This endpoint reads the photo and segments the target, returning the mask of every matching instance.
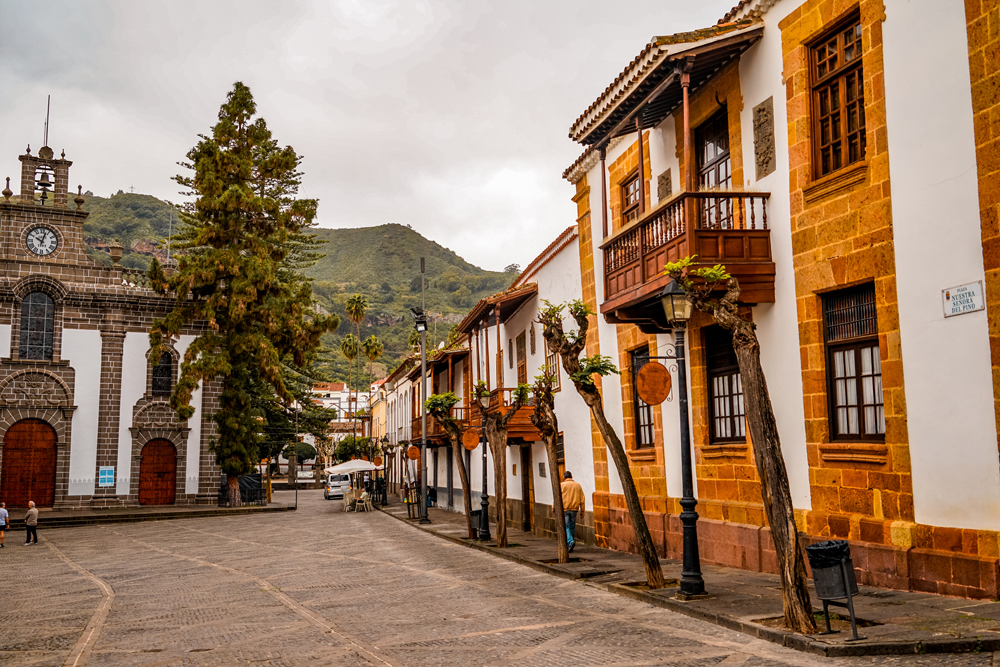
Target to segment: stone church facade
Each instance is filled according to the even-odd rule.
[[[103,266],[88,256],[83,237],[83,197],[69,198],[69,161],[45,146],[32,156],[29,146],[21,161],[20,194],[11,191],[9,177],[0,200],[0,498],[10,507],[24,507],[30,499],[43,507],[90,507],[206,503],[215,501],[220,474],[207,445],[214,426],[208,418],[217,403],[218,389],[210,385],[199,388],[193,398],[195,413],[189,420],[179,420],[169,406],[169,396],[178,375],[181,356],[199,331],[193,326],[172,341],[170,351],[151,360],[148,333],[152,320],[168,313],[173,300],[147,289],[145,273],[119,266],[120,252],[112,248],[113,266]]]

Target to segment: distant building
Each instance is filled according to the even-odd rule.
[[[215,426],[206,416],[218,408],[218,384],[198,388],[193,395],[194,417],[180,421],[167,402],[177,378],[181,357],[202,327],[188,326],[159,359],[149,358],[149,329],[153,319],[167,314],[173,307],[173,297],[159,295],[145,287],[146,273],[120,267],[121,247],[110,247],[115,264],[103,267],[88,256],[83,234],[82,195],[69,201],[69,168],[73,163],[45,148],[21,155],[20,195],[15,197],[8,184],[0,201],[0,379],[0,500],[19,508],[31,500],[40,506],[75,507],[151,505],[216,501],[220,472],[207,446]]]

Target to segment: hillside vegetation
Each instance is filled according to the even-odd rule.
[[[507,288],[517,274],[487,271],[469,263],[452,251],[424,237],[410,227],[397,224],[387,224],[376,227],[344,229],[315,229],[316,237],[324,242],[319,250],[326,255],[303,273],[314,279],[313,292],[320,306],[341,316],[342,324],[338,331],[325,337],[321,367],[331,380],[348,381],[348,364],[338,351],[341,337],[355,328],[345,314],[345,303],[353,294],[362,294],[369,300],[369,312],[361,328],[362,339],[374,334],[384,341],[385,352],[369,376],[367,359],[363,359],[365,373],[351,384],[365,389],[373,378],[383,377],[409,354],[407,340],[413,327],[409,309],[420,305],[420,257],[426,260],[426,311],[431,314],[427,346],[435,347],[446,339],[450,330],[479,299]],[[162,242],[171,227],[176,227],[178,218],[170,204],[148,195],[121,192],[108,198],[87,195],[84,209],[91,213],[84,225],[84,232],[92,254],[98,261],[110,262],[106,247],[112,240],[119,239],[125,248],[121,264],[135,268],[147,268],[151,256],[166,257]]]

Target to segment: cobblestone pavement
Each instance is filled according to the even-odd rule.
[[[829,659],[803,654],[590,587],[544,574],[428,535],[380,513],[342,513],[340,501],[323,501],[319,492],[300,493],[300,509],[295,513],[239,516],[45,530],[42,516],[39,546],[24,547],[13,533],[0,553],[0,665],[148,666],[295,665],[509,665],[518,667],[572,665],[782,666],[791,665],[1000,667],[992,654]]]

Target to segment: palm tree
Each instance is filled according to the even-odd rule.
[[[350,362],[348,379],[349,399],[348,401],[350,405],[350,392],[351,370],[353,370],[353,362],[360,352],[361,348],[359,338],[352,333],[348,333],[343,338],[340,345],[341,351],[344,356]],[[353,412],[356,412],[356,405]],[[352,434],[353,436],[353,427]]]
[[[371,335],[361,343],[361,349],[363,353],[369,361],[369,375],[374,378],[373,366],[375,361],[384,353],[384,345],[382,341],[374,335]],[[368,409],[371,410],[371,383],[369,383]],[[375,427],[373,422],[372,427]]]
[[[356,294],[349,299],[343,309],[347,312],[347,318],[354,323],[354,329],[357,334],[356,340],[358,347],[354,353],[355,358],[361,350],[361,324],[365,318],[365,314],[368,310],[368,299],[358,294]],[[358,401],[357,396],[357,390],[354,393],[354,412],[357,416]],[[350,432],[354,432],[353,425]],[[357,424],[356,417],[353,423]],[[353,362],[354,357],[350,357]]]

